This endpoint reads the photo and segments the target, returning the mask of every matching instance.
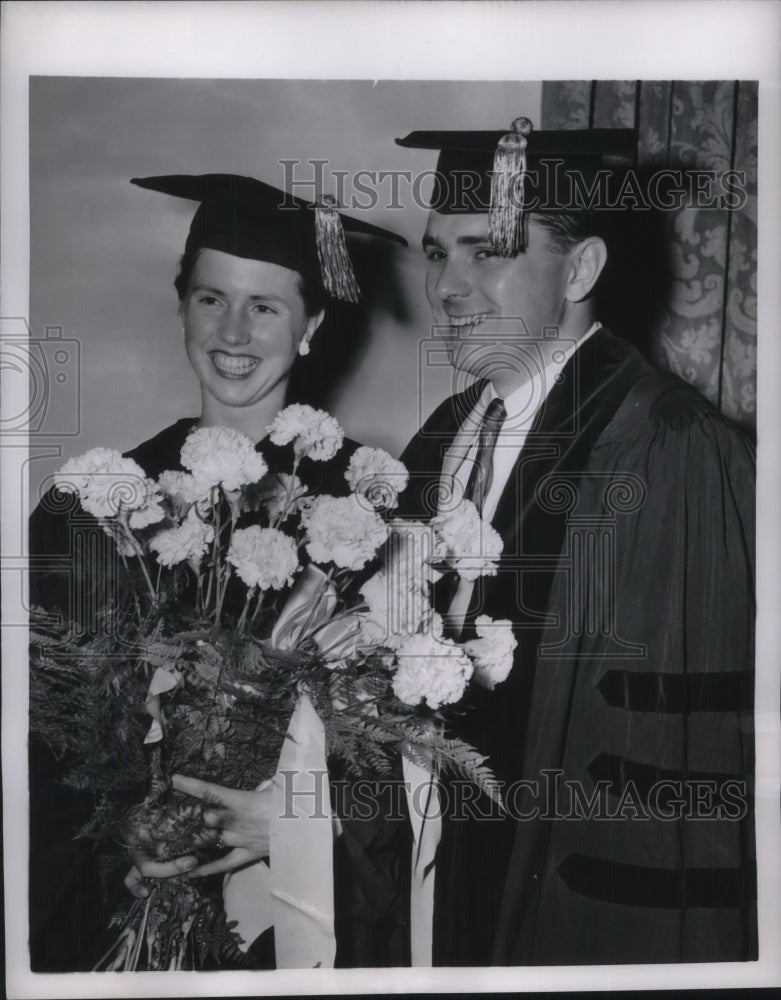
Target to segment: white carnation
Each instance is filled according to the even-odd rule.
[[[183,471],[164,471],[158,478],[158,485],[165,494],[186,504],[191,504],[210,500],[212,487],[209,483],[203,482],[191,474]]]
[[[474,623],[479,638],[470,640],[464,644],[464,649],[472,660],[474,667],[474,679],[482,686],[492,690],[499,683],[505,680],[509,674],[513,664],[513,655],[517,645],[510,620],[491,620],[487,615],[479,615]]]
[[[462,697],[473,670],[472,664],[461,648],[448,640],[442,640],[431,634],[419,634],[405,641],[396,654],[398,666],[394,674],[392,684],[396,696],[405,704],[417,705],[424,701],[434,710],[442,705],[455,703]]]
[[[398,504],[398,494],[404,491],[408,482],[408,471],[404,465],[382,449],[362,446],[355,451],[350,460],[345,477],[352,490],[356,493],[365,496],[374,507],[380,509],[394,509]]]
[[[165,517],[165,510],[161,503],[162,497],[155,490],[153,481],[148,480],[148,491],[146,504],[130,512],[128,523],[131,529],[142,529],[152,524],[156,524]]]
[[[268,429],[271,440],[275,445],[284,445],[293,442],[295,452],[298,457],[307,457],[316,461],[328,461],[341,449],[344,433],[338,422],[325,411],[303,404],[293,404],[281,410]]]
[[[212,486],[221,485],[225,491],[236,491],[249,484],[259,481],[267,472],[267,464],[248,437],[235,429],[223,427],[204,427],[192,431],[183,445],[180,456],[182,465],[193,473],[194,478],[204,485]]]
[[[379,515],[363,506],[354,495],[338,498],[325,495],[316,498],[309,509],[303,516],[307,537],[306,547],[312,559],[319,563],[333,562],[336,566],[352,570],[361,569],[376,553],[387,537],[388,527]]]
[[[429,599],[430,568],[432,529],[421,522],[396,520],[389,523],[389,537],[383,553],[384,568],[364,583],[361,592],[369,610],[358,614],[362,623],[362,638],[366,645],[383,645],[395,650],[408,638],[425,628],[432,629],[435,617]]]
[[[257,587],[262,590],[273,589],[278,590],[292,583],[294,575],[299,566],[297,547],[293,539],[275,528],[264,528],[254,525],[244,529],[235,529],[227,555],[228,561],[235,567],[238,574],[248,587]]]
[[[129,525],[134,528],[142,528],[161,520],[165,515],[155,483],[145,475],[144,470],[134,461],[111,449],[95,448],[80,456],[67,461],[55,475],[55,484],[60,491],[67,493],[77,493],[84,510],[101,520],[118,516],[122,512],[129,512]]]
[[[428,592],[428,584],[433,582],[432,576],[431,561],[434,551],[434,532],[430,525],[421,522],[397,519],[389,521],[389,537],[385,552],[385,564],[390,575],[404,582],[410,589]]]
[[[472,501],[464,500],[452,511],[432,518],[431,524],[435,531],[435,556],[457,570],[463,579],[473,581],[482,576],[492,576],[496,574],[499,557],[503,548],[502,538],[490,524],[482,519]]]
[[[434,611],[428,621],[428,630],[430,635],[439,640],[444,639],[444,620],[441,614]]]
[[[199,561],[214,539],[214,528],[200,519],[195,510],[191,508],[182,524],[177,527],[163,530],[154,536],[149,543],[150,548],[157,553],[158,562],[169,567],[187,560],[192,562]]]
[[[426,591],[409,585],[409,579],[382,570],[364,583],[360,592],[368,606],[368,611],[358,613],[361,624],[361,639],[366,645],[373,646],[381,645],[396,650],[410,637],[416,634],[423,628],[431,625],[433,613]]]

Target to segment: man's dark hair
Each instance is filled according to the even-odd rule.
[[[565,254],[588,237],[600,237],[607,247],[607,262],[593,290],[593,301],[601,317],[611,317],[615,315],[613,308],[622,291],[616,287],[616,275],[621,270],[613,247],[623,244],[617,241],[616,225],[623,222],[617,217],[625,213],[582,210],[572,212],[534,213],[530,215],[544,232],[548,248],[556,253]]]
[[[599,319],[608,327],[621,332],[622,337],[647,353],[665,303],[668,299],[671,280],[666,231],[669,213],[656,210],[640,211],[627,209],[548,212],[531,212],[528,217],[535,220],[543,231],[548,246],[553,252],[565,254],[580,242],[592,236],[600,237],[607,246],[607,263],[593,291],[595,306]],[[620,183],[620,174],[613,182]]]
[[[566,253],[573,247],[590,236],[603,236],[599,229],[594,213],[587,211],[577,212],[532,213],[531,218],[546,231],[548,247],[557,253]]]
[[[194,269],[202,248],[185,251],[179,262],[179,270],[174,280],[174,284],[180,303],[182,303],[187,293]],[[324,308],[326,303],[326,295],[324,291],[299,273],[299,290],[303,299],[305,312],[308,317],[314,316]]]

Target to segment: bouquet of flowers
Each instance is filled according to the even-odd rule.
[[[101,610],[100,628],[87,634],[73,622],[58,624],[38,610],[32,617],[31,728],[66,762],[64,779],[75,787],[95,790],[97,807],[81,834],[122,845],[141,842],[159,861],[192,852],[203,825],[201,804],[173,790],[170,776],[179,772],[236,788],[253,789],[274,775],[294,708],[301,697],[308,698],[323,724],[326,754],[342,760],[348,772],[359,778],[387,776],[401,754],[433,772],[446,768],[463,774],[498,802],[498,786],[484,759],[469,745],[448,735],[444,708],[460,702],[470,680],[491,687],[509,673],[515,644],[509,623],[477,618],[477,638],[462,646],[444,637],[442,619],[431,606],[431,581],[453,569],[469,580],[495,572],[502,541],[468,501],[426,525],[392,517],[408,477],[404,466],[380,449],[358,447],[346,466],[344,496],[313,495],[298,475],[302,459],[329,463],[343,446],[343,432],[332,416],[295,404],[281,411],[269,429],[272,444],[293,450],[289,473],[272,470],[250,440],[235,430],[215,426],[192,430],[181,451],[182,471],[168,471],[153,480],[132,460],[100,447],[66,463],[55,478],[59,492],[77,495],[81,506],[113,540],[122,572],[118,597]],[[98,967],[112,969],[193,968],[239,956],[238,939],[223,915],[220,880],[176,878],[157,881],[145,899],[132,901],[116,915],[117,941]],[[206,844],[201,855],[214,857],[214,845]]]

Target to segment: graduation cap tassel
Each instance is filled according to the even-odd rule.
[[[495,155],[491,180],[491,196],[489,218],[491,241],[496,252],[505,257],[512,257],[523,248],[521,221],[523,212],[524,178],[526,171],[526,149],[528,137],[533,129],[532,121],[525,117],[519,117],[512,122],[511,131],[500,139]]]
[[[342,222],[333,197],[326,195],[321,198],[315,209],[316,246],[324,285],[329,294],[338,299],[355,303],[359,301],[359,291],[346,245]]]

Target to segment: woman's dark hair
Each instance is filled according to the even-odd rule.
[[[174,284],[180,303],[183,302],[190,284],[195,265],[203,248],[198,248],[194,250],[187,250],[180,259],[178,272],[174,280]],[[299,273],[299,290],[303,300],[305,312],[308,317],[315,315],[325,308],[326,300],[326,293],[313,282],[307,279]]]

